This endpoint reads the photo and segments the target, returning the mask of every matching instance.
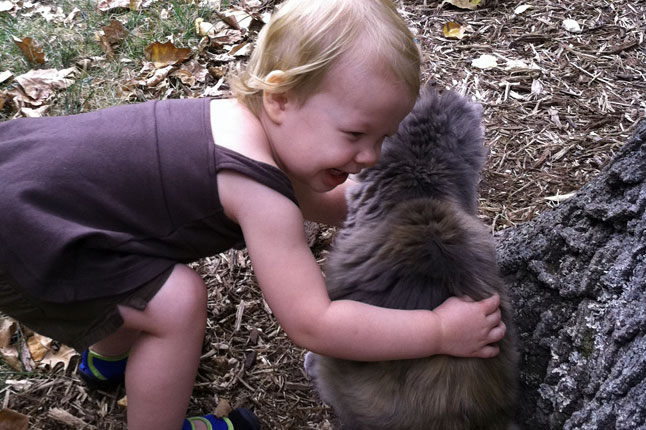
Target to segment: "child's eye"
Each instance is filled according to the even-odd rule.
[[[357,140],[362,137],[364,133],[360,132],[349,131],[343,132],[352,138],[352,139]]]

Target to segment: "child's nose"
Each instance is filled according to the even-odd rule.
[[[366,167],[370,167],[375,165],[379,159],[381,147],[381,140],[375,144],[367,145],[358,152],[355,158],[356,162],[365,168]]]

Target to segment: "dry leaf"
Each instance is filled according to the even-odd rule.
[[[61,7],[58,7],[54,12],[52,6],[40,6],[36,8],[35,12],[39,14],[48,22],[55,20],[62,21],[66,18]]]
[[[551,201],[559,203],[567,200],[572,197],[576,194],[576,192],[572,192],[566,194],[544,197],[545,200]]]
[[[62,89],[71,85],[73,80],[66,78],[76,71],[74,67],[60,70],[52,69],[48,69],[32,70],[22,75],[17,76],[15,79],[20,85],[24,91],[25,95],[32,99],[27,101],[30,104],[39,106],[50,97],[55,89]]]
[[[523,13],[532,7],[531,5],[523,4],[524,5],[520,5],[514,9],[514,14],[518,15]]]
[[[28,430],[29,418],[25,415],[7,408],[3,408],[0,412],[0,430]]]
[[[481,0],[444,0],[441,5],[443,6],[446,3],[450,4],[459,8],[464,9],[474,10],[481,4]]]
[[[191,50],[188,48],[176,48],[171,41],[165,43],[155,42],[149,45],[145,49],[145,56],[147,60],[153,62],[156,68],[162,68],[171,65],[183,62],[191,55]]]
[[[7,0],[3,1],[0,1],[0,12],[6,12],[10,11],[14,8],[14,4],[10,1],[5,1]]]
[[[562,23],[563,28],[567,31],[573,33],[581,33],[582,31],[577,21],[576,21],[572,19],[564,19]]]
[[[117,405],[127,408],[127,396],[125,396],[123,397],[117,401]]]
[[[73,349],[65,345],[60,345],[58,350],[49,350],[47,354],[40,363],[40,367],[49,368],[53,369],[62,363],[62,369],[65,370],[69,367],[71,359],[75,357],[79,354]]]
[[[17,326],[16,321],[7,317],[0,319],[0,357],[12,368],[17,371],[22,371],[23,369],[19,358],[19,354],[16,346],[11,344],[11,340],[16,330]]]
[[[452,22],[448,22],[444,25],[442,30],[445,37],[451,39],[462,39],[464,36],[466,28],[465,26],[455,22],[450,21]]]
[[[112,19],[109,25],[102,27],[102,29],[106,39],[111,43],[116,43],[124,39],[128,35],[128,31],[124,28],[121,22],[115,19]]]
[[[233,46],[229,52],[230,55],[235,56],[246,56],[250,54],[251,52],[252,47],[251,46],[248,42],[244,42],[244,43]]]
[[[14,390],[19,392],[20,391],[24,391],[30,389],[34,384],[35,383],[31,380],[27,379],[11,380],[13,379],[7,379],[3,381],[5,385],[9,386]]]
[[[6,92],[0,92],[0,110],[2,110],[7,101],[11,100],[13,97],[12,95]]]
[[[497,59],[493,56],[488,54],[484,54],[472,61],[472,66],[477,68],[484,69],[488,69],[497,67]]]
[[[531,94],[537,96],[541,95],[543,92],[543,85],[540,80],[535,79],[532,81],[531,88]]]
[[[227,416],[231,413],[233,409],[230,404],[230,402],[226,399],[221,399],[218,404],[214,412],[214,415],[219,418],[221,418]]]
[[[6,364],[16,371],[21,372],[24,370],[22,364],[20,360],[19,353],[15,346],[8,346],[6,347],[0,347],[0,356]]]
[[[28,348],[31,356],[34,361],[37,362],[41,361],[45,356],[49,350],[52,340],[49,338],[42,336],[38,334],[34,334],[34,335],[28,338],[27,341]]]
[[[64,20],[63,22],[68,25],[71,24],[74,19],[76,19],[77,15],[80,13],[80,9],[78,7],[74,7],[74,8],[68,15]]]
[[[80,429],[94,429],[95,427],[87,423],[81,419],[62,409],[58,408],[51,408],[48,412],[48,416],[54,420],[59,422],[71,428]]]
[[[128,31],[123,26],[119,20],[112,19],[109,25],[102,27],[102,33],[99,33],[98,36],[101,46],[107,58],[112,59],[114,56],[114,51],[113,46],[122,40],[128,35]]]
[[[0,348],[9,346],[11,343],[11,339],[16,329],[16,321],[11,318],[7,317],[0,318]]]
[[[49,111],[50,107],[49,105],[44,105],[35,109],[33,108],[24,107],[20,108],[20,112],[24,117],[31,118],[37,118],[45,116],[48,111]]]
[[[196,18],[195,23],[195,30],[198,35],[203,36],[215,36],[215,27],[212,23],[207,22],[202,18]]]
[[[2,83],[13,77],[13,73],[9,71],[2,71],[4,72],[0,72],[0,83]]]
[[[97,9],[104,12],[114,9],[122,9],[139,10],[147,7],[151,4],[153,0],[145,0],[141,1],[137,0],[99,0],[97,3]]]
[[[45,55],[41,48],[36,44],[32,38],[28,37],[21,39],[13,37],[14,42],[22,52],[25,57],[30,63],[39,64],[44,63],[45,59]]]

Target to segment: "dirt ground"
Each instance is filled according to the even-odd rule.
[[[500,1],[471,12],[434,1],[398,1],[403,15],[417,35],[424,60],[424,80],[468,95],[483,104],[489,160],[481,184],[481,216],[493,231],[514,226],[557,204],[592,178],[608,162],[646,112],[646,45],[643,39],[646,26],[646,3],[627,0],[574,0],[567,2],[529,0],[525,2]],[[302,369],[304,351],[294,346],[280,329],[260,293],[245,251],[231,251],[194,264],[209,286],[209,319],[201,364],[189,411],[194,414],[211,413],[221,401],[255,410],[265,429],[332,429],[333,414],[315,395]],[[125,430],[125,408],[116,403],[124,396],[123,388],[109,393],[88,391],[76,375],[74,365],[65,370],[39,371],[14,377],[29,384],[6,385],[0,392],[1,405],[29,416],[31,430],[51,430],[75,428]],[[313,251],[322,262],[333,233],[329,228],[321,228],[313,239]],[[448,39],[441,30],[448,21],[464,25],[463,39]],[[51,412],[53,408],[63,409],[86,424],[70,426]],[[482,69],[472,63],[484,55],[492,56],[498,66]],[[567,31],[562,24],[568,18],[579,24],[581,32]]]

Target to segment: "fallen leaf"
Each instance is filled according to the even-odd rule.
[[[212,24],[206,21],[202,18],[196,18],[195,23],[195,30],[198,35],[203,36],[215,36],[215,26]]]
[[[0,318],[0,348],[9,346],[11,343],[11,339],[16,329],[16,321],[11,318],[7,317]]]
[[[497,58],[492,55],[484,54],[477,58],[472,61],[472,66],[477,68],[484,69],[489,69],[497,67]]]
[[[14,8],[14,4],[10,1],[0,1],[0,12],[6,12],[10,11]]]
[[[5,385],[12,387],[13,390],[18,391],[24,391],[30,389],[34,384],[35,383],[31,380],[27,379],[11,380],[13,379],[7,379],[3,381]]]
[[[102,27],[103,32],[107,40],[111,43],[116,43],[124,39],[128,35],[128,31],[124,28],[121,22],[115,19],[112,19],[109,25]]]
[[[244,43],[233,46],[229,52],[230,55],[237,56],[246,56],[250,54],[252,49],[251,44],[247,43],[249,42],[244,42]]]
[[[576,192],[572,192],[566,194],[544,197],[545,200],[551,201],[559,203],[567,200],[572,197],[576,194]]]
[[[26,59],[31,63],[40,64],[44,63],[45,59],[45,55],[41,48],[38,46],[32,38],[28,37],[21,39],[13,37],[14,42],[22,52]]]
[[[52,339],[42,336],[38,334],[34,334],[34,335],[28,338],[27,341],[28,348],[31,356],[34,361],[37,362],[41,361],[45,356],[49,350],[50,346],[52,342]]]
[[[0,92],[0,110],[2,110],[7,101],[11,100],[13,97],[12,95],[6,92]]]
[[[12,345],[13,346],[0,347],[0,356],[6,364],[16,371],[21,372],[24,370],[20,359],[19,353],[16,347]]]
[[[573,33],[581,33],[582,31],[577,21],[572,19],[564,19],[562,23],[563,28],[567,31]]]
[[[214,412],[214,415],[219,418],[221,418],[227,416],[231,413],[233,409],[230,404],[230,402],[226,399],[221,399],[218,404]]]
[[[20,352],[20,356],[21,362],[25,370],[28,372],[32,371],[36,366],[30,355],[26,342],[22,342],[20,346],[21,348]],[[24,330],[22,335],[25,335]]]
[[[172,42],[169,41],[165,43],[154,42],[145,48],[145,56],[147,60],[153,62],[156,68],[162,68],[171,65],[183,62],[191,55],[191,50],[188,48],[176,48]]]
[[[113,46],[120,42],[122,40],[128,35],[128,31],[123,26],[119,20],[112,19],[109,25],[102,27],[102,31],[98,35],[101,46],[107,58],[112,59],[114,56],[114,50]]]
[[[48,69],[32,70],[22,75],[17,76],[15,79],[23,89],[25,94],[31,99],[26,102],[33,105],[39,106],[50,97],[55,89],[62,89],[72,85],[73,80],[68,78],[71,74],[75,72],[77,68],[71,68],[59,70],[55,69]]]
[[[211,37],[211,40],[219,44],[224,45],[229,45],[239,43],[246,37],[239,31],[228,28],[216,33],[214,37]]]
[[[127,408],[127,396],[125,396],[123,397],[117,401],[117,405]]]
[[[73,349],[65,345],[57,345],[57,348],[49,348],[46,355],[42,359],[39,364],[39,366],[47,369],[49,368],[53,369],[62,363],[62,369],[65,370],[69,365],[72,358],[79,356],[79,354]]]
[[[458,23],[450,21],[444,25],[442,30],[445,37],[451,39],[462,39],[464,36],[466,27]]]
[[[31,118],[37,118],[45,116],[48,111],[49,111],[50,107],[49,105],[44,105],[34,109],[35,108],[24,107],[20,108],[20,112],[24,117]]]
[[[57,7],[55,12],[53,6],[40,6],[36,8],[35,12],[39,14],[48,22],[55,21],[53,20],[62,21],[65,19],[65,15],[63,14],[63,10],[61,7]]]
[[[139,10],[148,7],[154,0],[145,0],[141,1],[135,0],[99,0],[97,3],[97,9],[104,12],[109,11],[113,9],[122,9]]]
[[[515,70],[520,71],[529,70],[533,70],[540,69],[534,63],[528,64],[523,60],[507,59],[506,60],[505,70]]]
[[[48,412],[48,416],[54,420],[59,422],[71,428],[82,429],[94,429],[95,427],[87,423],[81,419],[62,409],[58,408],[51,408]]]
[[[173,69],[172,64],[163,68],[155,69],[152,75],[145,80],[143,84],[147,87],[154,87],[166,79],[169,74]]]
[[[0,430],[28,430],[29,421],[29,417],[20,413],[7,408],[3,408],[0,412]]]
[[[563,128],[563,126],[560,120],[559,114],[557,109],[553,107],[549,107],[551,108],[548,108],[548,113],[550,116],[551,121],[559,128]]]
[[[523,13],[532,7],[531,5],[523,4],[524,5],[520,5],[514,9],[514,14],[518,15]]]
[[[27,343],[31,357],[38,367],[47,368],[55,368],[57,365],[62,363],[64,370],[68,367],[72,358],[78,355],[74,349],[64,345],[57,346],[51,338],[35,333],[27,339]]]
[[[78,7],[74,7],[74,8],[68,15],[64,20],[63,23],[69,25],[73,21],[80,12],[80,10]]]
[[[192,60],[182,65],[180,69],[173,73],[173,75],[178,77],[183,83],[187,85],[192,86],[197,82],[205,82],[208,71],[205,66],[201,64],[196,60]]]
[[[464,9],[474,10],[481,4],[481,0],[444,0],[441,5],[442,6],[446,3],[450,4],[459,8]]]

